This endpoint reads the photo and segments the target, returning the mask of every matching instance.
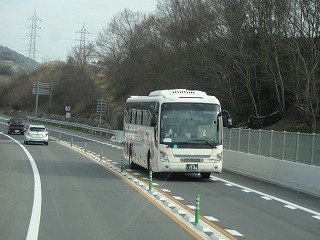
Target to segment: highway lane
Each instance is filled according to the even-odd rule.
[[[200,193],[201,199],[201,214],[209,217],[213,222],[234,235],[238,239],[320,239],[320,199],[315,197],[256,180],[229,173],[225,171],[219,175],[213,175],[211,179],[207,181],[200,180],[198,175],[194,174],[161,174],[153,179],[155,183],[160,184],[158,188],[167,190],[171,196],[177,197],[181,203],[188,207],[193,207],[196,195]],[[72,136],[74,143],[83,146],[85,142],[91,150],[100,153],[102,148],[105,155],[114,161],[119,163],[122,156],[122,152],[121,145],[114,143],[107,143],[98,139],[93,142],[88,139],[78,138],[76,134]],[[143,169],[138,169],[134,172],[141,174],[141,178],[147,178],[147,172]],[[71,136],[61,135],[65,140],[70,141]],[[57,133],[52,132],[53,135]],[[128,167],[127,162],[125,166]]]
[[[33,175],[31,175],[32,171],[30,164],[26,159],[26,156],[22,149],[17,147],[16,143],[0,134],[0,239],[26,239],[26,235],[28,230],[28,225],[30,221],[31,212],[33,201]]]
[[[153,181],[160,185],[156,187],[167,191],[167,194],[176,198],[186,207],[194,205],[195,195],[200,193],[201,199],[201,214],[208,216],[211,221],[229,231],[238,239],[319,239],[320,209],[319,199],[311,196],[299,193],[255,180],[232,174],[224,171],[221,175],[213,175],[213,179],[206,181],[200,180],[198,175],[192,174],[181,174],[163,175],[157,176]],[[60,138],[69,141],[72,136],[74,145],[84,146],[86,142],[88,150],[94,151],[99,154],[103,149],[103,154],[114,161],[119,163],[122,156],[122,152],[121,145],[111,142],[99,140],[101,139],[90,140],[92,137],[87,138],[77,137],[78,133],[72,135],[66,135],[60,132]],[[146,178],[148,173],[143,169],[138,169],[134,171],[139,174],[142,178]],[[49,134],[58,138],[59,132],[52,130]],[[126,162],[124,167],[128,167]]]
[[[38,239],[131,239],[194,239],[195,237],[157,208],[138,192],[116,176],[82,155],[55,142],[50,141],[49,146],[39,145],[31,145],[25,146],[35,161],[41,180],[41,190],[42,202],[41,206],[33,206],[37,211],[41,211],[40,227],[38,233]],[[26,155],[19,145],[4,134],[0,134],[0,211],[1,215],[0,228],[0,239],[26,239],[33,205],[34,187],[33,171]],[[22,135],[10,135],[20,143],[24,142]],[[0,131],[6,131],[2,124]],[[31,226],[36,232],[38,227]]]

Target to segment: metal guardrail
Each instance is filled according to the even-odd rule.
[[[55,120],[50,119],[27,116],[27,120],[31,122],[35,122],[42,123],[46,125],[56,126],[57,127],[84,132],[95,135],[98,135],[102,137],[107,137],[105,138],[111,137],[114,141],[118,142],[122,142],[122,131],[116,130],[112,130],[103,128],[95,127],[87,125],[69,122],[66,122]]]
[[[309,134],[289,132],[283,132],[259,130],[235,128],[230,129],[224,128],[224,149],[253,154],[262,156],[271,157],[282,160],[297,162],[310,165],[320,166],[320,134]],[[123,131],[95,127],[82,124],[61,121],[43,118],[32,117],[28,116],[27,119],[30,121],[34,121],[52,125],[57,127],[71,129],[105,137],[109,137],[114,141],[121,143],[123,142]]]

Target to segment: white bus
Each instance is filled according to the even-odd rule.
[[[124,156],[129,162],[130,168],[134,168],[139,165],[155,172],[191,172],[200,173],[202,179],[209,179],[212,172],[219,173],[222,171],[222,140],[223,122],[230,128],[232,123],[229,113],[221,110],[220,103],[216,97],[208,95],[204,92],[196,90],[176,89],[160,90],[151,92],[148,96],[132,96],[127,99],[124,114]]]

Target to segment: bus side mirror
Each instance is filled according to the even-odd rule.
[[[152,115],[154,116],[151,116],[151,125],[150,123],[151,127],[156,127],[157,123],[157,119],[156,116]]]
[[[220,115],[220,113],[223,119],[223,126],[228,128],[232,128],[233,124],[232,123],[232,117],[231,119],[230,114],[227,110],[224,110],[218,114]]]
[[[232,123],[232,119],[230,118],[228,119],[227,120],[227,128],[232,128],[233,124]]]

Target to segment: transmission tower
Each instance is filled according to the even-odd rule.
[[[27,19],[31,21],[31,25],[27,27],[30,28],[31,28],[30,34],[26,35],[29,36],[30,36],[30,41],[28,45],[27,46],[29,47],[28,52],[29,50],[28,63],[28,69],[32,69],[31,68],[35,69],[36,67],[35,55],[36,49],[36,38],[39,37],[40,37],[37,33],[37,29],[42,29],[38,26],[37,25],[37,21],[41,21],[36,15],[36,9],[32,18],[29,18]],[[33,62],[31,61],[32,59],[33,61]]]
[[[85,63],[86,63],[86,57],[87,59],[86,52],[86,34],[90,33],[86,30],[85,25],[83,22],[83,26],[80,32],[81,36],[80,34],[80,47],[79,52],[81,61],[81,65]]]

